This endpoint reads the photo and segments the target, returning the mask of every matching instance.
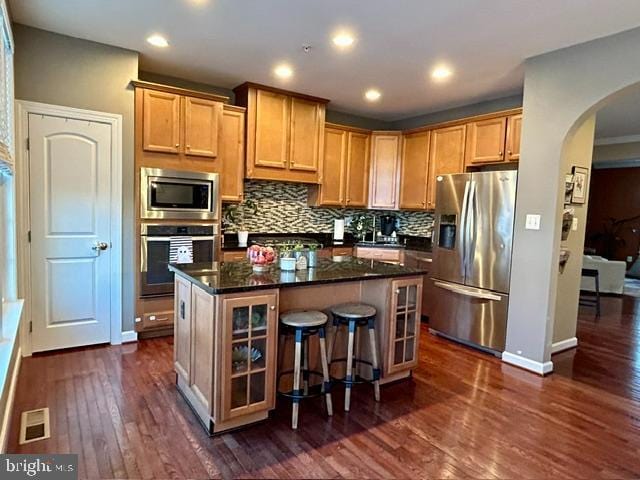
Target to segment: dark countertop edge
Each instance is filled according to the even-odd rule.
[[[278,284],[246,286],[226,288],[215,288],[203,283],[186,273],[170,265],[169,270],[182,277],[188,279],[193,283],[212,295],[220,295],[234,293],[240,293],[252,291],[281,289],[337,283],[346,283],[360,281],[382,280],[383,279],[409,277],[415,277],[425,275],[429,273],[427,270],[419,270],[415,272],[402,272],[369,276],[346,277],[334,279],[316,280]]]

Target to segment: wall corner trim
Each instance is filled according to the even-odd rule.
[[[577,347],[578,341],[577,337],[573,337],[557,342],[553,343],[551,351],[552,354],[558,353],[569,349]]]
[[[553,371],[553,363],[549,361],[543,363],[518,355],[505,351],[502,355],[503,362],[510,364],[535,373],[541,375],[545,375]]]
[[[128,330],[130,331],[123,331],[122,334],[122,343],[124,343],[137,342],[138,338],[137,332],[133,330]]]

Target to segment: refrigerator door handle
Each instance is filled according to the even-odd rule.
[[[468,205],[466,209],[466,218],[464,230],[465,240],[464,262],[465,274],[465,279],[469,275],[470,265],[473,258],[473,254],[475,250],[475,244],[474,233],[476,229],[475,202],[476,190],[477,182],[471,179],[470,183],[468,199]]]
[[[461,242],[461,248],[460,248],[462,255],[461,269],[463,278],[465,278],[466,274],[467,254],[467,227],[468,201],[470,190],[471,181],[467,180],[465,184],[465,187],[462,204],[461,219],[460,217],[461,235],[460,234]]]
[[[439,281],[435,281],[434,284],[437,287],[462,295],[475,298],[494,301],[502,301],[500,296],[485,290],[479,289],[473,287],[463,286],[455,284],[447,283]]]

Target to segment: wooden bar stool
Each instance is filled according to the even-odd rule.
[[[292,399],[292,428],[297,429],[298,422],[299,404],[300,400],[324,394],[326,399],[327,412],[330,417],[333,413],[327,352],[326,347],[326,326],[328,319],[327,315],[319,311],[293,311],[284,313],[280,315],[281,333],[285,335],[293,334],[295,339],[294,366],[293,370],[282,370],[278,375],[278,386],[283,375],[293,373],[293,389],[290,393],[282,391],[278,388],[278,394]],[[314,370],[309,370],[309,350],[308,341],[309,337],[318,334],[322,369],[322,373]],[[323,384],[317,393],[309,393],[309,377],[312,374],[323,377]],[[302,375],[303,389],[299,388]]]
[[[345,412],[350,410],[351,390],[354,384],[365,383],[373,383],[375,400],[380,402],[380,388],[379,384],[380,376],[375,328],[376,309],[370,305],[355,303],[349,303],[331,307],[331,312],[333,316],[333,324],[336,328],[333,339],[329,347],[329,361],[330,365],[337,362],[346,362],[345,378],[335,380],[345,383]],[[356,328],[362,326],[368,326],[371,357],[370,361],[355,357],[354,353],[356,337]],[[333,359],[332,357],[338,332],[341,326],[348,326],[348,335],[347,354],[346,358]],[[372,367],[372,379],[365,379],[353,374],[354,364],[366,364]]]

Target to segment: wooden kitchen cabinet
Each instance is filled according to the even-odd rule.
[[[253,83],[246,83],[234,88],[238,104],[247,108],[246,133],[246,178],[304,183],[320,183],[322,179],[323,139],[326,100]]]
[[[366,132],[350,131],[348,144],[347,155],[346,186],[345,190],[346,198],[346,206],[353,207],[366,207],[368,202],[369,172],[369,165],[370,133]]]
[[[222,297],[221,301],[220,334],[218,343],[219,353],[218,358],[222,367],[218,387],[220,403],[217,419],[222,422],[228,422],[241,417],[272,409],[275,405],[275,379],[277,364],[276,346],[277,334],[277,316],[278,296],[277,291],[261,291],[260,294],[249,294],[242,296]]]
[[[326,124],[324,136],[324,154],[322,184],[310,186],[308,198],[310,206],[335,206],[366,207],[368,199],[368,164],[369,142],[370,135],[368,131],[331,124]]]
[[[220,144],[220,189],[222,202],[238,202],[242,200],[243,196],[243,187],[245,152],[244,139],[245,117],[245,109],[240,107],[225,105],[223,110],[222,121],[222,136]]]
[[[462,173],[464,170],[464,160],[466,132],[466,125],[458,125],[434,130],[431,133],[429,152],[429,181],[427,197],[427,209],[434,209],[436,205],[435,198],[436,178],[440,175],[456,173]]]
[[[218,154],[218,145],[219,127],[222,115],[223,103],[206,99],[181,95],[145,88],[143,92],[143,119],[142,123],[143,141],[143,149],[146,151],[188,156],[215,158]]]
[[[381,209],[394,210],[398,208],[399,204],[399,186],[401,163],[401,144],[402,136],[400,132],[372,132],[371,143],[371,157],[369,199],[368,207],[374,209]]]
[[[390,322],[388,338],[386,366],[386,373],[390,374],[414,368],[418,362],[418,351],[420,331],[422,288],[422,281],[414,279],[402,279],[394,280],[391,285],[392,295],[389,314]]]
[[[180,114],[181,96],[175,94],[153,90],[145,89],[143,93],[143,148],[147,151],[176,154],[179,154],[180,142]]]
[[[522,124],[522,114],[510,115],[507,120],[506,155],[505,161],[519,161],[520,157],[521,130]]]
[[[403,136],[403,146],[401,176],[400,187],[400,208],[404,209],[419,210],[427,208],[428,192],[429,183],[428,179],[429,161],[429,143],[431,134],[428,130],[409,134]]]
[[[507,127],[507,117],[499,117],[470,123],[467,126],[465,157],[465,165],[483,164],[500,162],[504,161],[505,155],[505,142]]]
[[[213,372],[209,365],[214,354],[214,344],[209,340],[213,337],[214,323],[214,298],[198,286],[192,284],[191,295],[191,354],[191,368],[189,385],[200,405],[206,411],[211,411],[213,407]]]
[[[191,97],[183,97],[184,109],[184,132],[185,154],[197,156],[214,158],[218,156],[218,148],[219,126],[223,112],[223,107],[222,103],[204,99]]]

